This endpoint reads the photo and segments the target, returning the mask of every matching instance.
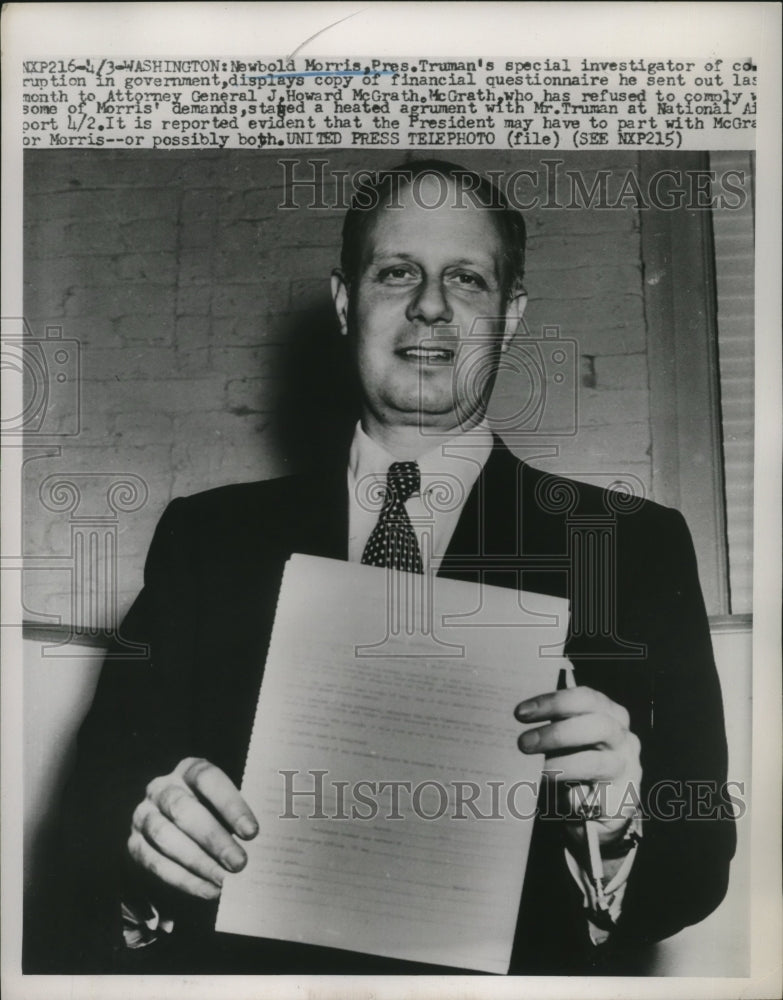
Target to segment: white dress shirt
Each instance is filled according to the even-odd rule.
[[[437,572],[468,497],[492,450],[493,436],[488,426],[482,423],[419,456],[417,460],[421,476],[421,491],[407,499],[405,506],[418,541],[425,572]],[[349,561],[360,562],[367,542],[381,511],[389,468],[397,459],[365,433],[361,424],[357,424],[350,451],[347,475],[349,503]]]

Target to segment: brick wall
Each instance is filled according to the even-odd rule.
[[[185,153],[78,151],[30,152],[25,158],[25,316],[36,338],[52,326],[79,343],[80,433],[69,437],[29,436],[25,470],[25,554],[44,557],[24,580],[28,618],[74,618],[72,525],[86,510],[98,524],[103,515],[117,546],[118,611],[124,611],[140,583],[144,556],[156,521],[170,498],[226,483],[280,475],[312,460],[332,427],[345,427],[344,389],[327,281],[338,254],[343,211],[326,209],[277,210],[283,198],[283,172],[275,156],[246,151]],[[501,373],[492,406],[497,418],[536,405],[530,366],[541,357],[543,327],[567,344],[578,391],[557,388],[550,377],[537,435],[514,446],[542,467],[608,483],[618,474],[634,474],[647,489],[650,481],[650,433],[647,361],[638,213],[633,210],[554,210],[541,207],[528,212],[528,338],[516,353],[516,370]],[[637,161],[634,154],[562,154],[563,170],[579,168],[589,188],[597,170],[612,170],[609,186],[614,190]],[[136,475],[148,488],[133,510],[114,510],[106,501],[106,478],[95,474]],[[51,475],[70,477],[84,496],[79,510],[47,507],[39,494],[41,484]],[[496,170],[542,169],[539,155],[469,153],[457,158],[468,166]],[[334,170],[384,167],[403,157],[341,150],[330,158]],[[111,610],[92,610],[92,620],[102,621]]]

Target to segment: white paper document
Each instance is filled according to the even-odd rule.
[[[216,925],[218,931],[280,939],[501,974],[508,969],[544,757],[522,755],[516,744],[523,727],[513,717],[520,700],[555,689],[560,668],[571,665],[561,657],[568,621],[567,600],[295,554],[286,566],[242,786],[242,793],[259,821],[260,833],[245,846],[250,858],[244,871],[225,879]]]

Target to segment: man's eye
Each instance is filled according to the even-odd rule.
[[[380,270],[379,277],[381,281],[393,283],[411,280],[414,276],[412,269],[406,266],[398,265],[386,267]]]
[[[459,285],[467,288],[486,289],[487,285],[483,278],[472,272],[459,271],[452,276],[452,280]]]

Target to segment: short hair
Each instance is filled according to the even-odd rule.
[[[510,205],[504,194],[492,181],[478,173],[453,163],[436,159],[423,159],[402,164],[380,172],[361,171],[355,179],[355,191],[344,221],[342,233],[341,267],[346,280],[349,284],[355,279],[359,271],[363,246],[368,231],[379,209],[393,205],[401,187],[413,185],[417,179],[428,175],[442,178],[454,182],[463,208],[466,201],[490,211],[501,240],[501,289],[505,298],[509,297],[516,286],[521,286],[525,263],[526,227],[522,215]]]

